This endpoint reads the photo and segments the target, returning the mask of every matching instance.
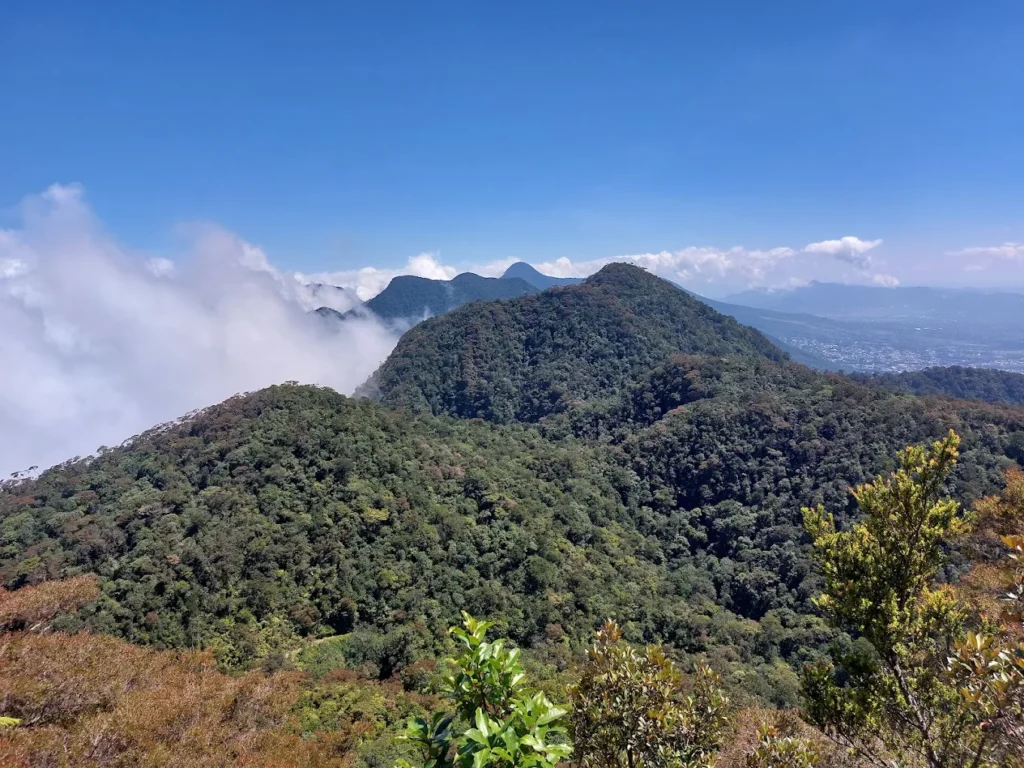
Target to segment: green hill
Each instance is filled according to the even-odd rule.
[[[759,333],[721,314],[667,282],[629,264],[611,264],[582,283],[500,303],[477,303],[419,324],[403,336],[395,350],[363,390],[389,404],[432,413],[484,418],[495,422],[532,421],[561,410],[573,401],[613,395],[627,383],[675,353],[754,356],[780,361],[787,356]]]
[[[536,293],[538,288],[523,280],[515,278],[487,278],[471,273],[463,273],[449,281],[437,280],[408,275],[395,277],[382,292],[365,303],[364,307],[386,322],[406,321],[414,323],[425,318],[444,314],[469,302],[514,298]]]

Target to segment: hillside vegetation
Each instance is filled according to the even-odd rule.
[[[561,411],[575,401],[609,396],[674,353],[754,356],[780,361],[787,356],[760,334],[721,314],[667,282],[629,265],[612,263],[580,285],[551,289],[539,294],[503,302],[473,304],[410,329],[364,391],[388,404],[423,412],[485,419],[499,423],[534,420]]]
[[[857,376],[858,380],[864,381],[896,391],[925,396],[936,395],[1014,405],[1024,405],[1024,374],[1007,371],[958,366],[928,368],[923,370],[884,374],[873,376]]]
[[[1011,441],[1024,429],[1024,412],[987,406],[933,404],[766,361],[678,358],[623,394],[617,401],[574,410],[540,430],[406,414],[316,388],[283,386],[239,397],[178,424],[141,435],[131,445],[6,486],[0,494],[0,574],[9,588],[89,571],[102,577],[103,599],[57,626],[70,630],[83,626],[162,647],[211,647],[225,666],[244,667],[299,647],[300,638],[344,634],[342,656],[384,678],[434,653],[460,608],[503,618],[508,634],[525,646],[556,649],[561,637],[579,643],[608,615],[622,620],[631,639],[669,642],[685,654],[714,653],[728,679],[772,701],[795,704],[795,683],[788,669],[816,656],[831,639],[809,602],[817,583],[800,525],[800,506],[821,502],[852,515],[849,487],[888,467],[896,447],[959,428],[967,448],[953,487],[959,498],[971,499],[997,487]],[[761,677],[748,678],[741,670],[762,667]]]

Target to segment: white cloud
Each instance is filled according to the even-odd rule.
[[[876,285],[892,288],[900,285],[899,279],[891,275],[878,273],[872,276],[872,282]]]
[[[541,272],[557,277],[582,277],[592,274],[608,263],[625,262],[640,266],[657,275],[677,281],[691,280],[699,277],[712,278],[739,277],[755,281],[763,279],[767,272],[784,260],[794,256],[796,252],[789,247],[778,247],[767,250],[751,250],[738,246],[727,249],[693,246],[674,251],[622,255],[575,263],[566,257],[535,265]]]
[[[951,252],[949,255],[958,256],[985,257],[992,257],[1011,260],[1024,259],[1024,243],[1007,242],[997,246],[973,247]]]
[[[846,236],[838,239],[822,241],[809,244],[804,247],[805,253],[829,255],[863,269],[867,269],[873,264],[872,259],[868,252],[881,245],[882,239],[865,241],[853,236]]]
[[[96,221],[79,186],[56,186],[23,202],[19,227],[0,232],[0,355],[4,370],[0,383],[0,474],[34,465],[45,466],[119,442],[144,429],[232,395],[288,380],[322,384],[348,393],[369,376],[394,345],[395,337],[371,320],[358,320],[333,330],[306,312],[306,288],[291,276],[278,272],[260,249],[221,228],[203,227],[193,231],[189,249],[174,259],[146,259],[125,252]]]
[[[457,275],[459,270],[454,267],[440,263],[434,253],[423,253],[409,259],[404,268],[392,269],[373,267],[364,267],[359,269],[295,275],[300,282],[317,283],[348,289],[356,295],[360,301],[367,301],[382,291],[394,277],[401,275],[413,275],[430,279],[449,280]]]

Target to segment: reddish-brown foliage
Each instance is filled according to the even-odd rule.
[[[1024,531],[1024,471],[1013,467],[1005,473],[1006,487],[997,495],[983,498],[976,503],[977,525],[967,544],[977,559],[971,570],[956,586],[956,593],[978,613],[993,622],[1001,623],[1006,636],[1024,636],[1024,627],[1018,622],[1005,620],[1008,607],[1006,595],[1014,591],[1018,575],[1019,562],[1007,556],[1007,548],[1001,537],[1019,535]]]
[[[100,593],[96,576],[88,575],[61,581],[52,581],[14,591],[8,591],[0,587],[0,630],[39,629],[60,613],[71,611],[97,598]]]
[[[157,651],[136,647],[114,638],[84,633],[78,635],[13,633],[0,637],[0,713],[22,719],[21,726],[0,731],[0,766],[267,766],[316,766],[345,765],[345,751],[334,748],[335,733],[305,740],[294,726],[292,711],[305,676],[291,671],[268,676],[256,671],[236,678],[219,672],[208,654]]]
[[[244,766],[250,768],[350,766],[362,741],[398,724],[412,712],[437,708],[435,699],[405,692],[399,680],[382,683],[360,680],[353,672],[338,671],[318,682],[300,672],[288,671],[267,675],[258,670],[238,677],[220,673],[209,653],[160,651],[135,646],[116,638],[88,633],[68,634],[43,631],[52,617],[94,600],[100,593],[94,577],[81,577],[62,582],[54,581],[10,592],[0,589],[0,630],[31,630],[0,633],[0,715],[19,718],[20,726],[0,730],[0,766],[56,768],[65,766],[170,767]],[[310,732],[307,721],[311,711],[323,727]]]

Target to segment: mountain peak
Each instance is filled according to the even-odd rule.
[[[385,322],[393,323],[412,322],[427,317],[442,314],[471,301],[511,298],[535,293],[539,289],[532,284],[520,279],[505,279],[483,277],[466,271],[447,281],[404,275],[393,278],[386,289],[366,303],[366,307]]]
[[[502,275],[502,279],[521,279],[541,290],[555,286],[568,285],[573,285],[581,283],[583,279],[577,278],[553,277],[542,273],[526,262],[517,262],[509,267]]]
[[[644,268],[625,262],[612,262],[603,267],[584,281],[585,285],[613,285],[659,287],[669,288],[674,291],[679,290],[677,286],[649,272]]]

